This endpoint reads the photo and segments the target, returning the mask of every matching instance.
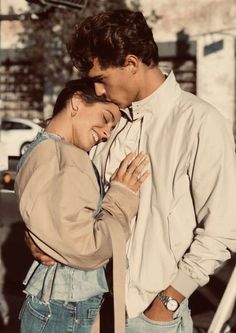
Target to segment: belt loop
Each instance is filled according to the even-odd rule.
[[[49,267],[45,277],[44,279],[42,291],[41,296],[42,301],[46,303],[49,303],[49,301],[52,295],[53,287],[54,280],[57,267],[58,263],[55,263],[53,266]]]

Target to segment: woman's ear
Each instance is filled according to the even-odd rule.
[[[71,117],[72,117],[76,116],[79,110],[80,102],[81,102],[81,98],[79,94],[80,93],[74,93],[74,94],[71,99]]]
[[[131,55],[127,55],[125,61],[125,66],[127,67],[131,74],[136,74],[136,73],[138,69],[140,60],[137,56],[130,54]]]

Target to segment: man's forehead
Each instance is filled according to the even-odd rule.
[[[99,62],[97,58],[96,57],[93,61],[93,67],[89,70],[88,75],[91,78],[102,76],[103,72],[103,70],[102,70]]]

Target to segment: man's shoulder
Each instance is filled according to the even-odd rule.
[[[187,106],[196,112],[196,111],[204,113],[213,111],[215,112],[219,112],[214,106],[203,99],[197,96],[192,93],[182,90],[181,98],[180,100],[182,104]]]
[[[178,108],[179,113],[182,114],[185,120],[186,127],[189,133],[197,134],[204,134],[206,136],[214,137],[215,141],[223,140],[222,139],[223,136],[229,136],[232,142],[233,135],[232,130],[232,125],[229,119],[228,119],[217,109],[212,105],[206,101],[190,93],[183,91],[182,95],[183,95],[181,102]]]
[[[205,121],[210,118],[218,120],[219,119],[223,120],[224,118],[220,111],[218,110],[211,104],[197,96],[191,93],[184,91],[182,91],[180,101],[177,107],[178,113],[182,114],[186,114],[187,117],[191,117],[191,118],[194,122],[201,123]]]

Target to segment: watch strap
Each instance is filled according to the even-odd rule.
[[[158,296],[158,297],[166,308],[168,310],[173,312],[177,310],[179,308],[179,304],[180,305],[178,301],[172,297],[165,294],[164,291],[160,291],[162,292],[159,292],[157,296]],[[169,309],[168,304],[168,302],[172,302],[170,301],[175,301],[176,303],[176,307],[173,311]]]

